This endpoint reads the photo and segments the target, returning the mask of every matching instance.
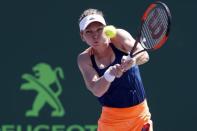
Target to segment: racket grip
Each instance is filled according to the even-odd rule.
[[[133,59],[132,58],[130,54],[126,56],[125,55],[121,58],[124,59],[126,61],[131,60],[129,59]]]
[[[129,54],[127,56],[123,56],[122,59],[126,61],[124,62],[130,61],[128,60],[135,59],[133,60],[136,61],[137,60],[134,58]],[[136,64],[137,63],[135,62],[135,64],[134,64],[130,67],[134,67]]]

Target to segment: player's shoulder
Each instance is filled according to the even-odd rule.
[[[81,64],[85,63],[87,64],[90,63],[90,61],[91,49],[89,48],[85,50],[78,55],[77,61],[79,65],[83,65]]]

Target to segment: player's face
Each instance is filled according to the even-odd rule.
[[[89,45],[94,47],[103,45],[105,42],[106,44],[107,38],[104,34],[103,31],[104,25],[98,22],[94,22],[90,24],[89,24],[87,28],[82,32],[82,36],[85,42]]]

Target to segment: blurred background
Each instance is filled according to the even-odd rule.
[[[0,92],[0,126],[11,123],[25,125],[30,124],[35,125],[43,123],[48,124],[63,124],[68,126],[74,124],[85,125],[87,124],[96,125],[100,114],[101,108],[97,100],[86,88],[82,77],[77,65],[77,55],[87,47],[87,45],[81,41],[79,34],[78,18],[85,9],[90,8],[95,8],[102,10],[108,23],[127,30],[135,37],[137,33],[137,28],[140,23],[140,18],[147,6],[154,0],[115,0],[65,0],[51,1],[47,0],[33,1],[19,1],[10,0],[6,1],[0,1]],[[176,0],[163,0],[170,8],[172,15],[172,26],[169,39],[165,45],[160,50],[150,53],[150,62],[140,66],[142,78],[145,86],[148,101],[154,124],[154,131],[190,131],[196,129],[197,106],[196,97],[197,88],[196,65],[197,67],[196,51],[197,45],[195,41],[197,25],[197,22],[195,10],[197,9],[197,1],[193,0],[182,1]],[[22,91],[20,88],[25,81],[21,78],[24,73],[34,74],[32,68],[40,62],[45,62],[53,68],[61,67],[64,73],[64,80],[60,79],[63,91],[59,98],[65,110],[65,115],[60,118],[55,118],[50,116],[52,109],[49,105],[45,105],[41,111],[39,117],[25,117],[25,112],[31,108],[37,93],[34,91]]]

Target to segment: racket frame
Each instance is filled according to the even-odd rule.
[[[156,1],[158,2],[155,2],[149,5],[148,7],[141,18],[141,22],[138,30],[138,34],[135,42],[133,47],[132,48],[130,52],[130,57],[133,57],[140,53],[144,51],[149,51],[153,50],[152,51],[160,48],[167,40],[169,35],[171,24],[171,19],[172,19],[170,11],[167,5],[164,3],[160,1]],[[143,42],[141,40],[141,30],[143,25],[145,21],[148,16],[148,14],[157,6],[162,6],[162,9],[163,7],[167,15],[168,19],[168,27],[165,35],[154,48],[148,49],[143,46]],[[133,54],[138,44],[141,44],[144,49],[134,54]]]

